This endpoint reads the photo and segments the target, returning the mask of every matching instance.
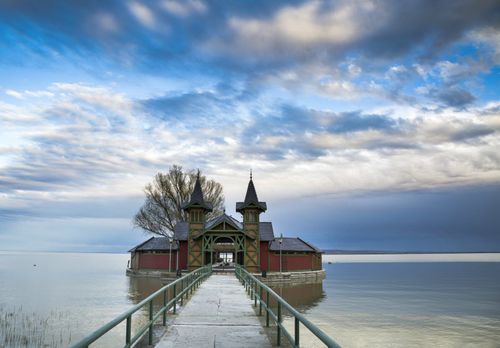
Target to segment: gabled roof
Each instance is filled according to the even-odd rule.
[[[259,225],[260,241],[273,241],[274,237],[272,222],[260,222]],[[176,223],[174,230],[174,239],[180,241],[184,241],[188,240],[189,226],[188,222],[182,222]],[[205,226],[205,230],[208,230],[213,227],[217,226],[217,219],[221,218],[224,215],[208,220]],[[243,229],[242,223],[231,216],[226,216],[230,219],[237,225],[240,226],[239,230]]]
[[[207,221],[204,227],[204,230],[207,231],[215,227],[224,222],[226,222],[237,230],[243,230],[243,225],[237,220],[231,216],[228,215],[224,213],[220,215]]]
[[[151,238],[133,248],[129,250],[129,252],[140,251],[170,251],[170,243],[168,237],[151,237]],[[178,250],[178,242],[174,241],[173,240],[171,250]]]
[[[257,208],[262,211],[266,211],[267,210],[267,206],[265,202],[259,202],[253,181],[251,176],[248,186],[244,202],[237,202],[236,205],[236,211],[238,212],[242,212],[242,210],[249,207],[253,207]]]
[[[269,250],[274,251],[279,251],[280,249],[283,251],[311,252],[316,252],[320,253],[322,251],[311,244],[306,242],[299,238],[283,237],[281,247],[279,242],[281,238],[276,238],[270,243]]]
[[[204,201],[204,199],[200,181],[199,172],[198,173],[194,188],[189,201],[185,203],[182,207],[183,209],[187,209],[193,207],[198,207],[202,208],[207,211],[212,211],[212,205]]]

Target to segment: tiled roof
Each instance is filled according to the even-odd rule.
[[[311,244],[306,242],[299,238],[282,237],[282,242],[281,249],[279,241],[281,239],[278,237],[273,240],[270,244],[269,250],[276,251],[282,250],[283,251],[287,251],[310,252],[322,252],[318,249]]]
[[[260,222],[259,226],[260,238],[261,241],[271,241],[275,238],[274,237],[272,222]]]
[[[169,238],[167,237],[152,237],[144,242],[129,250],[129,252],[136,251],[169,251],[170,247]],[[177,250],[178,244],[175,240],[172,244],[172,250]]]

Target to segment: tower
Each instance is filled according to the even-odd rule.
[[[267,206],[265,202],[259,202],[252,177],[252,172],[250,172],[250,177],[244,202],[236,202],[236,211],[243,215],[243,229],[246,236],[245,241],[245,248],[244,265],[249,272],[259,272],[260,268],[260,233],[259,229],[260,221],[260,214],[267,210]]]
[[[204,262],[202,248],[202,236],[206,219],[206,213],[212,211],[212,206],[204,201],[204,199],[200,181],[200,173],[198,172],[194,188],[189,201],[182,206],[183,210],[187,212],[188,217],[187,217],[189,229],[188,232],[188,261],[187,259],[188,270],[191,271],[202,266]]]

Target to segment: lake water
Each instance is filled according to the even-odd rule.
[[[323,283],[275,288],[293,305],[344,347],[415,347],[419,346],[442,347],[500,347],[500,261],[500,255],[453,255],[449,256],[423,255],[352,255],[325,256],[332,264],[323,264],[328,275]],[[0,252],[0,346],[39,346],[44,345],[52,347],[65,346],[78,340],[140,301],[161,286],[160,281],[142,278],[130,278],[125,275],[128,255],[114,254],[18,253]],[[110,347],[123,345],[125,328],[121,326],[109,333],[97,346]],[[308,346],[318,345],[303,327],[302,343]],[[139,313],[134,319],[135,326],[144,319],[146,313]]]

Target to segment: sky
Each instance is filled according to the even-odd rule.
[[[415,1],[124,1],[44,1],[8,0],[0,2],[0,250],[123,252],[149,237],[131,224],[134,215],[144,201],[143,188],[157,172],[166,172],[174,163],[186,169],[198,169],[224,186],[226,212],[236,217],[235,202],[244,199],[250,167],[259,198],[269,206],[261,221],[273,221],[275,235],[298,236],[324,249],[412,251],[500,251],[500,4],[497,0]]]

